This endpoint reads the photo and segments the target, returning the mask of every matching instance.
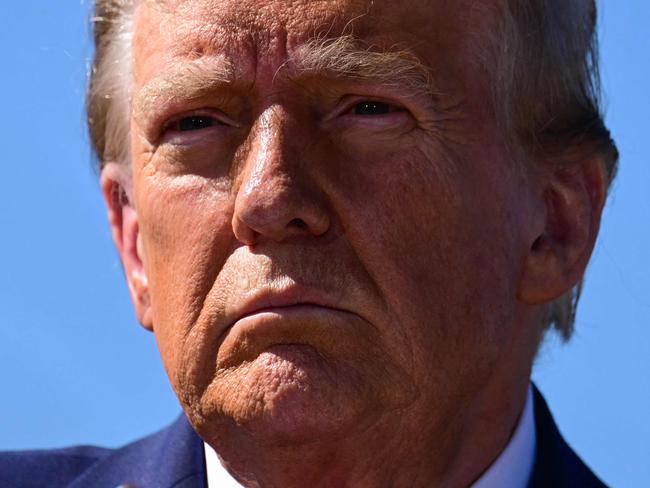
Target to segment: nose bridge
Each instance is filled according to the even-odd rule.
[[[291,167],[297,163],[295,155],[293,157],[289,154],[292,150],[287,146],[290,127],[290,122],[285,110],[276,104],[266,109],[259,117],[253,130],[253,140],[251,144],[251,154],[247,155],[247,164],[243,170],[244,178],[240,191],[245,195],[257,192],[262,192],[276,188],[270,187],[277,184],[283,185],[296,169]]]
[[[330,225],[323,196],[306,163],[307,154],[304,149],[309,136],[303,126],[281,105],[271,105],[259,116],[251,133],[250,149],[246,155],[236,199],[233,220],[233,229],[237,239],[247,244],[252,244],[265,237],[278,241],[298,234],[315,236],[323,234]]]

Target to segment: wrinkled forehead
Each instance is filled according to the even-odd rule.
[[[446,0],[177,0],[141,0],[136,8],[135,39],[139,52],[135,57],[146,57],[155,49],[172,57],[177,56],[223,54],[242,56],[241,52],[226,52],[230,50],[264,50],[275,44],[289,51],[315,38],[331,38],[349,34],[381,49],[407,47],[440,56],[457,50],[463,39],[476,30],[470,19],[484,18],[484,1]]]
[[[196,26],[200,24],[234,32],[246,32],[252,30],[282,30],[296,34],[309,31],[336,35],[354,30],[362,34],[378,29],[387,30],[402,29],[406,26],[416,29],[421,25],[429,24],[434,18],[441,19],[441,25],[448,25],[454,13],[464,10],[464,0],[272,0],[141,0],[139,5],[145,5],[167,19],[182,19]],[[482,3],[481,0],[476,0],[469,4],[473,6]]]

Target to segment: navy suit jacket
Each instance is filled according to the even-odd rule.
[[[115,488],[119,486],[141,488],[206,488],[207,484],[202,441],[190,426],[183,414],[172,425],[154,434],[119,449],[109,449],[85,446],[56,450],[12,452],[0,453],[0,488]],[[536,458],[529,488],[601,488],[605,486],[576,455],[561,436],[541,394],[534,389],[534,405],[537,437]]]

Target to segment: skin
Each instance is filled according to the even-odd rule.
[[[540,336],[540,306],[567,291],[582,274],[595,239],[605,191],[602,165],[577,150],[570,167],[547,161],[522,166],[511,161],[487,102],[490,92],[477,59],[482,33],[490,24],[488,3],[476,2],[418,1],[225,1],[143,2],[136,8],[134,46],[134,85],[131,128],[132,168],[108,162],[101,176],[112,228],[140,322],[154,332],[168,376],[192,425],[216,450],[231,473],[248,486],[469,486],[493,461],[507,443],[523,406],[532,362]],[[351,78],[322,71],[296,72],[291,62],[316,34],[333,38],[350,33],[378,52],[400,46],[421,63],[435,82],[435,97],[381,80]],[[200,65],[193,94],[178,90],[189,62]],[[361,102],[382,103],[381,110],[362,115],[356,111]],[[200,128],[180,130],[198,117]]]

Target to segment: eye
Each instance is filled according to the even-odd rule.
[[[211,127],[219,123],[213,118],[208,116],[198,115],[194,115],[190,116],[187,116],[180,119],[174,124],[173,123],[171,128],[183,132],[191,131],[195,131]]]
[[[223,129],[236,126],[234,122],[221,113],[213,110],[203,110],[198,112],[182,114],[169,120],[163,127],[161,132],[161,136],[165,142],[182,143],[196,142],[208,134],[212,134],[217,129]]]
[[[397,131],[406,131],[414,126],[415,119],[405,103],[401,103],[399,98],[395,97],[386,98],[367,93],[360,95],[349,94],[339,99],[335,108],[323,121],[334,129],[344,131],[367,131],[374,133]]]
[[[354,111],[355,115],[368,116],[382,115],[390,113],[394,110],[391,105],[385,102],[375,101],[363,101],[358,103],[354,107]]]

